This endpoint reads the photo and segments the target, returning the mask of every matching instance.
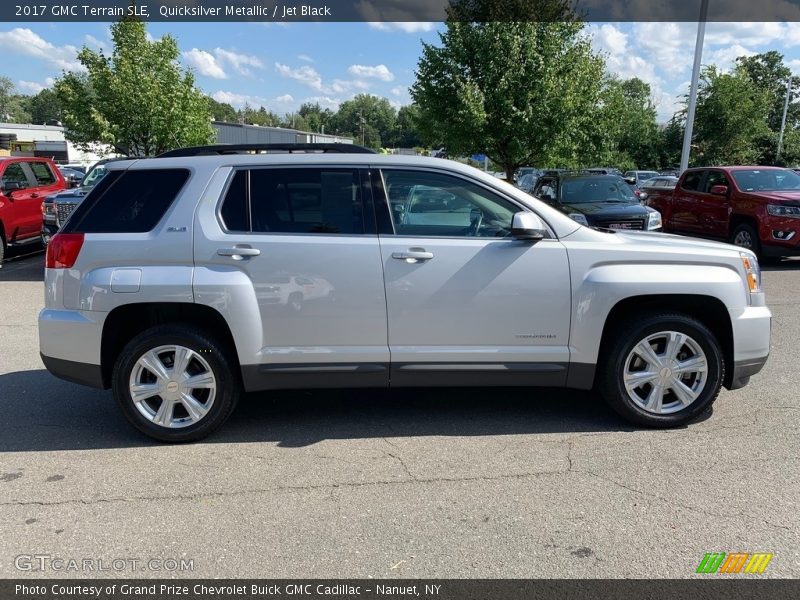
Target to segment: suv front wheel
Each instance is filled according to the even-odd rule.
[[[651,314],[637,317],[612,342],[600,375],[599,389],[611,406],[623,417],[639,425],[664,428],[684,425],[708,409],[718,396],[724,377],[724,363],[722,350],[713,333],[699,321],[682,314]]]
[[[183,442],[199,440],[221,427],[233,411],[240,394],[240,385],[237,373],[216,341],[180,326],[158,326],[139,334],[127,344],[116,361],[113,373],[113,394],[123,413],[132,425],[147,435],[160,441]]]

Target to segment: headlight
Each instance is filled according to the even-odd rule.
[[[768,214],[773,216],[786,217],[800,218],[800,206],[780,205],[767,204],[767,210]]]
[[[658,229],[662,228],[662,221],[661,212],[654,210],[649,212],[648,226],[647,229],[652,231]]]
[[[747,287],[750,293],[758,293],[762,291],[761,286],[761,274],[758,261],[752,253],[739,252],[746,275],[746,281]]]
[[[583,225],[584,225],[588,226],[588,222],[585,215],[580,213],[570,213],[568,216],[575,221]]]

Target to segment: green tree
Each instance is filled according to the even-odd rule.
[[[305,103],[300,106],[298,113],[304,120],[305,125],[308,131],[315,132],[322,132],[329,127],[330,122],[334,115],[334,112],[327,108],[323,109],[319,103]]]
[[[27,103],[28,97],[16,93],[15,87],[11,79],[5,76],[0,76],[0,121],[7,121],[19,123],[25,123],[30,122],[30,114],[27,108]]]
[[[768,93],[770,97],[770,107],[768,117],[769,129],[777,133],[780,129],[785,101],[787,80],[791,77],[794,90],[800,85],[800,77],[792,77],[791,69],[784,63],[784,56],[775,50],[751,56],[737,57],[736,62],[736,70],[749,78],[758,89]],[[800,103],[795,101],[790,103],[787,115],[787,128],[793,128],[800,125]]]
[[[411,148],[423,146],[423,142],[418,131],[419,107],[414,104],[403,106],[399,109],[396,122],[396,146],[404,148]]]
[[[211,97],[207,97],[206,99],[209,105],[209,109],[212,117],[215,121],[234,123],[238,122],[238,116],[236,111],[230,104],[218,101]]]
[[[424,44],[411,94],[419,109],[419,131],[428,143],[442,142],[451,156],[484,152],[495,162],[502,165],[509,179],[518,167],[529,164],[542,166],[560,164],[576,166],[585,159],[586,147],[598,141],[593,119],[601,97],[604,66],[604,59],[594,54],[579,22],[567,20],[556,22],[491,22],[457,21],[448,19],[445,32],[440,34],[440,46]]]
[[[355,142],[376,149],[393,141],[394,132],[397,116],[395,110],[386,98],[382,98],[368,94],[359,94],[352,99],[342,103],[337,112],[331,119],[331,125],[337,134],[352,136]]]
[[[746,164],[758,162],[760,150],[756,140],[771,134],[767,122],[771,106],[770,91],[761,89],[744,73],[738,70],[731,73],[719,72],[715,66],[708,66],[702,71],[698,93],[692,156],[694,164],[705,165]]]
[[[208,144],[215,138],[210,122],[211,115],[206,97],[195,88],[193,73],[183,71],[177,62],[179,52],[176,40],[168,34],[155,41],[148,41],[144,22],[130,19],[115,23],[110,27],[114,48],[110,57],[83,47],[77,58],[87,69],[86,74],[67,73],[56,82],[55,88],[62,105],[67,138],[81,148],[87,149],[96,143],[108,144],[127,154],[149,156],[182,146]]]
[[[281,126],[281,118],[275,113],[266,109],[265,107],[261,106],[257,109],[253,108],[248,104],[246,104],[238,113],[238,121],[247,124],[275,127]]]
[[[62,121],[62,106],[57,94],[54,90],[47,88],[42,90],[37,94],[29,98],[28,105],[32,123],[43,124],[53,121]]]

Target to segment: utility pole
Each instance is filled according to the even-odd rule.
[[[782,118],[777,151],[776,158],[776,163],[779,158],[782,150],[785,128],[787,118],[788,110],[792,88],[792,76],[790,75],[787,81],[787,88],[784,108]]]
[[[702,56],[709,0],[702,0],[696,42],[693,68],[687,113],[686,125],[682,149],[680,169],[681,173],[688,168],[693,133],[698,87]]]

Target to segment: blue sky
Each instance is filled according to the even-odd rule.
[[[302,102],[313,101],[332,108],[356,94],[365,92],[387,97],[396,107],[410,102],[408,87],[413,81],[422,41],[437,42],[440,23],[301,23],[281,24],[241,23],[150,23],[147,31],[156,38],[168,32],[178,39],[183,63],[195,71],[198,86],[209,95],[240,108],[246,102],[282,113],[294,111]],[[596,49],[606,55],[609,70],[623,77],[639,76],[650,83],[661,121],[666,121],[676,109],[679,97],[688,88],[697,25],[692,23],[605,23],[586,26]],[[5,58],[0,73],[10,77],[21,93],[33,93],[48,85],[64,70],[78,67],[74,54],[82,46],[109,50],[108,24],[98,23],[57,23],[13,24],[0,24],[0,48]],[[784,54],[793,70],[800,75],[800,23],[709,23],[703,61],[728,69],[736,57],[776,49]]]

